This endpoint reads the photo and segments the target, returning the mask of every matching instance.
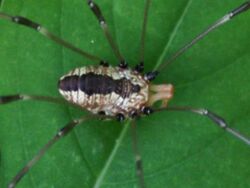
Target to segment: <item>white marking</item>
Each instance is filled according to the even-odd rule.
[[[60,130],[57,135],[60,137],[63,135],[63,131]]]
[[[20,95],[20,98],[24,99],[22,100],[27,100],[31,99],[31,97],[27,95]]]
[[[41,30],[41,26],[39,24],[37,28],[36,27],[37,31],[39,31]]]
[[[20,19],[17,17],[15,17],[14,20],[15,22],[19,22]]]
[[[83,67],[78,69],[80,69],[79,73],[80,71],[80,76],[84,74],[86,74],[86,69],[87,68]]]
[[[93,2],[89,2],[91,3],[89,4],[92,9],[94,7],[94,3]]]
[[[71,98],[74,103],[78,103],[78,92],[76,91],[72,91],[70,92],[71,94]]]

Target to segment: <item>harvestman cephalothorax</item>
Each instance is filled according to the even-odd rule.
[[[63,104],[68,104],[79,109],[90,111],[90,114],[70,122],[61,129],[16,175],[10,182],[9,188],[13,188],[31,168],[46,152],[49,148],[61,138],[68,134],[75,127],[87,121],[98,117],[101,119],[116,119],[120,121],[127,119],[131,120],[132,129],[133,149],[135,154],[136,170],[140,187],[145,187],[142,162],[137,145],[137,139],[135,129],[136,118],[140,116],[149,115],[154,112],[167,111],[185,111],[194,113],[211,119],[215,124],[245,143],[250,146],[250,139],[232,128],[230,128],[224,119],[215,113],[208,110],[189,107],[168,107],[167,104],[173,95],[173,86],[170,84],[154,85],[152,82],[163,69],[209,33],[250,8],[250,2],[248,1],[233,10],[215,22],[191,41],[185,45],[157,68],[150,72],[144,73],[144,56],[145,36],[149,9],[151,0],[145,0],[144,16],[141,35],[139,54],[139,63],[133,68],[129,68],[127,63],[110,33],[107,23],[98,5],[93,0],[87,0],[88,5],[96,17],[113,51],[119,62],[118,67],[112,67],[105,60],[80,49],[53,34],[44,27],[37,23],[27,18],[19,16],[14,16],[1,12],[0,18],[35,30],[45,37],[71,50],[100,65],[88,66],[74,69],[67,74],[61,77],[58,83],[58,87],[59,91],[66,101],[59,98],[21,94],[9,95],[0,97],[0,104],[5,104],[16,101],[24,100],[35,100]],[[163,104],[158,108],[154,107],[155,101],[159,101]]]

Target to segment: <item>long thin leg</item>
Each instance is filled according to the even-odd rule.
[[[97,4],[92,0],[87,0],[87,2],[90,8],[98,20],[101,27],[112,49],[114,53],[119,60],[120,64],[119,65],[120,67],[125,68],[127,67],[127,63],[125,62],[124,58],[121,54],[119,50],[118,46],[113,39],[110,33],[108,26],[102,13],[101,10]]]
[[[101,62],[103,62],[103,60],[82,50],[81,49],[76,47],[70,43],[58,37],[39,24],[27,18],[19,16],[12,16],[5,13],[0,12],[0,19],[2,19],[10,21],[27,27],[35,30],[42,35],[47,38],[55,42],[56,43],[61,45],[89,59],[98,63]]]
[[[185,111],[195,113],[199,115],[201,115],[209,118],[210,119],[217,125],[232,135],[245,143],[250,146],[250,138],[247,137],[240,133],[234,129],[229,127],[226,121],[221,117],[213,112],[210,111],[206,109],[199,108],[183,107],[169,107],[165,108],[162,108],[154,110],[157,111]]]
[[[73,107],[80,108],[81,110],[83,109],[79,106],[68,102],[60,98],[45,96],[30,95],[24,94],[14,94],[16,95],[12,95],[0,96],[0,105],[3,104],[7,104],[13,102],[21,101],[34,100],[48,102],[57,103],[55,104],[69,105]]]
[[[133,149],[135,157],[136,168],[136,172],[139,182],[140,188],[145,188],[144,176],[143,169],[142,161],[140,153],[138,147],[137,135],[136,130],[136,123],[134,119],[132,122],[131,131],[132,139]]]
[[[190,42],[185,45],[175,53],[167,60],[157,68],[154,70],[161,70],[174,61],[185,52],[199,41],[209,34],[211,32],[217,28],[228,22],[233,18],[242,13],[246,11],[250,8],[250,1],[248,1],[243,4],[230,12],[224,16],[208,27],[205,31],[201,33]]]
[[[8,104],[13,102],[24,101],[34,100],[35,101],[48,102],[58,104],[65,105],[80,109],[80,110],[85,111],[87,111],[80,106],[69,102],[63,99],[55,97],[45,96],[32,95],[22,94],[14,94],[16,95],[12,95],[0,96],[0,105]],[[106,115],[102,114],[97,114],[96,116],[100,118],[102,120],[106,119],[107,120],[113,120],[117,119],[113,116]]]
[[[142,29],[141,36],[140,44],[139,59],[139,63],[135,68],[138,72],[142,72],[144,68],[144,60],[145,44],[145,35],[147,26],[148,16],[149,9],[151,1],[152,0],[146,0],[145,4],[144,13]]]
[[[48,150],[52,146],[60,139],[62,138],[72,131],[74,127],[75,127],[80,124],[89,119],[91,119],[91,116],[87,116],[70,122],[65,126],[50,140],[49,141],[34,157],[23,167],[11,181],[9,185],[8,184],[8,188],[14,188],[17,184],[28,171],[35,165]]]

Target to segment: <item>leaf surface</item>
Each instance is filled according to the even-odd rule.
[[[250,151],[248,146],[218,128],[210,120],[189,113],[173,112],[162,112],[137,120],[140,151],[143,159],[146,187],[196,188],[201,187],[247,187],[250,183]],[[250,102],[250,55],[249,28],[250,13],[247,12],[209,35],[163,71],[154,83],[171,83],[175,85],[175,96],[170,105],[205,107],[223,116],[232,127],[249,136],[250,132],[249,106]],[[54,96],[60,97],[56,88],[59,77],[76,67],[94,63],[48,40],[32,30],[0,19],[0,95],[20,93]],[[93,187],[113,150],[117,139],[125,125],[114,122],[103,122],[95,120],[78,127],[69,135],[57,143],[22,180],[18,187],[34,187],[38,188],[57,187]],[[29,101],[0,106],[0,187],[6,187],[10,180],[62,126],[83,113],[65,106]],[[241,3],[231,0],[211,1],[159,0],[151,3],[146,39],[145,63],[147,71],[151,70],[157,63],[160,56],[168,57],[214,21]],[[40,23],[54,33],[89,52],[106,59],[114,66],[117,62],[95,18],[83,0],[57,0],[51,1],[9,0],[1,3],[1,11],[15,15],[22,15]],[[123,0],[109,1],[96,0],[102,9],[111,31],[127,61],[133,66],[138,62],[138,56],[144,1]],[[101,187],[137,187],[137,182],[132,149],[130,132],[128,131],[109,167],[105,172]]]

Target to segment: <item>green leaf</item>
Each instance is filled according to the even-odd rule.
[[[161,112],[137,121],[139,147],[143,160],[146,187],[179,187],[191,188],[200,187],[248,187],[250,183],[250,150],[248,146],[221,130],[209,120],[189,113],[173,112]],[[219,114],[227,120],[230,125],[246,135],[250,136],[250,84],[250,55],[249,28],[250,11],[239,16],[229,23],[212,33],[179,58],[162,72],[155,83],[171,83],[175,85],[175,96],[169,105],[204,107]],[[137,181],[129,131],[125,136],[107,170],[103,171],[106,161],[110,157],[119,136],[125,125],[114,122],[102,122],[97,120],[84,123],[50,149],[46,154],[19,183],[17,187],[43,187],[93,187],[102,171],[104,176],[101,187],[137,187]],[[48,40],[32,30],[0,19],[0,95],[23,93],[60,97],[57,90],[57,79],[71,69],[94,63]],[[65,106],[29,101],[0,106],[0,187],[6,187],[11,179],[62,126],[83,113]],[[209,25],[242,2],[228,0],[214,1],[158,0],[151,3],[146,41],[146,70],[151,71],[164,50],[168,46],[164,57],[168,57]],[[10,0],[1,2],[1,12],[24,16],[40,23],[54,33],[87,51],[108,60],[112,64],[116,66],[117,62],[95,18],[83,0],[57,0],[51,1]],[[96,0],[102,9],[111,31],[128,62],[134,66],[138,61],[138,56],[144,1],[122,0]]]

